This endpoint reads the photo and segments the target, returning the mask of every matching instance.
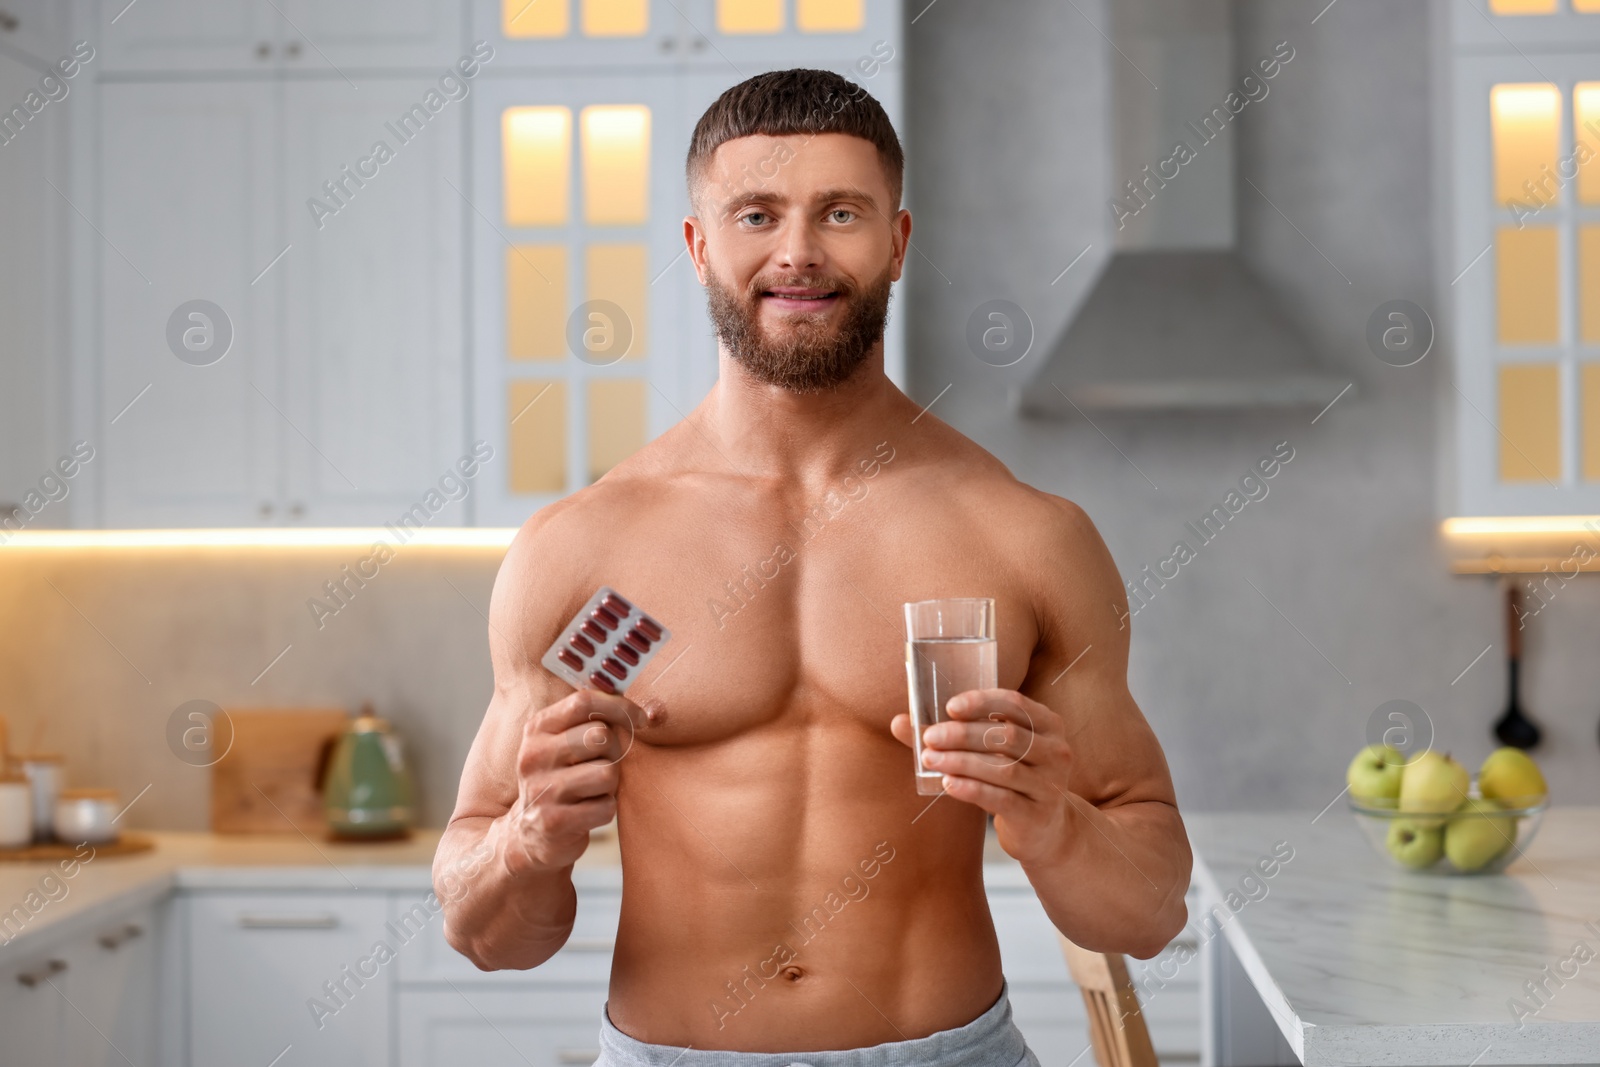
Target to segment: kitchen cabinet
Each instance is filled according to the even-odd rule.
[[[53,0],[0,0],[0,55],[37,68],[35,76],[70,51],[65,28],[66,5]],[[8,110],[20,97],[9,95],[0,98],[4,100]]]
[[[101,88],[102,219],[100,408],[105,418],[101,524],[114,527],[248,526],[285,524],[382,525],[421,503],[464,453],[460,225],[464,119],[447,109],[429,118],[403,143],[390,128],[433,84],[421,78],[365,78],[359,93],[341,79],[192,82],[107,82]],[[427,521],[445,526],[466,521],[459,499],[427,508]],[[379,139],[389,143],[394,157],[380,166],[370,158]]]
[[[460,47],[462,9],[459,0],[343,0],[335,4],[306,0],[140,0],[135,8],[125,0],[103,0],[101,24],[106,25],[104,70],[164,74],[179,72],[276,72],[351,77],[365,70],[390,70],[401,67],[443,67],[454,62]]]
[[[141,1065],[157,1063],[157,1006],[155,977],[159,947],[159,906],[146,905],[79,926],[26,949],[19,957],[0,968],[0,1044],[7,1067],[97,1067],[130,1062]]]
[[[1590,158],[1600,147],[1600,14],[1560,11],[1551,3],[1549,15],[1530,13],[1507,17],[1466,4],[1439,8],[1444,31],[1436,77],[1438,86],[1436,173],[1442,182],[1437,274],[1444,317],[1440,333],[1453,341],[1453,371],[1445,478],[1447,514],[1491,517],[1592,515],[1600,511],[1600,227],[1593,216],[1600,194]]]
[[[261,1067],[293,1048],[293,1063],[310,1067],[387,1067],[390,1061],[392,962],[379,959],[374,945],[395,940],[386,926],[387,894],[351,891],[318,893],[195,892],[186,897],[189,1062],[206,1067]]]

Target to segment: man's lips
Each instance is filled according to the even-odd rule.
[[[838,291],[816,288],[790,287],[776,287],[762,292],[762,299],[772,306],[787,310],[816,310],[830,307],[836,303],[839,295]]]

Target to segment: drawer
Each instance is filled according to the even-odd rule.
[[[592,1064],[598,1053],[598,1033],[606,992],[604,987],[576,987],[558,991],[539,988],[487,989],[480,986],[472,989],[402,989],[399,995],[399,1067],[441,1067],[466,1063],[478,1067],[571,1067]]]
[[[620,913],[620,892],[580,892],[573,931],[564,948],[544,964],[530,970],[483,971],[451,947],[445,939],[443,913],[428,913],[421,895],[391,894],[391,923],[397,928],[417,931],[405,952],[396,960],[398,979],[403,983],[472,983],[479,986],[587,983],[604,987],[609,983],[611,959]]]

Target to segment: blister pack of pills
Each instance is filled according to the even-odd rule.
[[[569,623],[540,661],[546,668],[576,688],[592,688],[610,694],[622,694],[641,673],[671,636],[670,631],[608,587],[602,586]]]

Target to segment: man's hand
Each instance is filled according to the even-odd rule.
[[[512,875],[570,867],[587,848],[590,831],[614,818],[619,772],[617,765],[633,744],[635,727],[646,719],[645,712],[627,698],[584,689],[530,715],[523,727],[516,766],[519,798],[496,822],[503,837],[505,862]]]
[[[1067,792],[1072,754],[1062,717],[1052,709],[1011,689],[971,690],[952,697],[945,708],[952,719],[929,726],[923,734],[924,768],[944,774],[944,789],[952,798],[972,803],[994,815],[998,841],[1007,853],[1025,865],[1050,861],[1064,853],[1077,810]],[[891,733],[909,747],[913,743],[910,716],[903,713],[891,720]]]

